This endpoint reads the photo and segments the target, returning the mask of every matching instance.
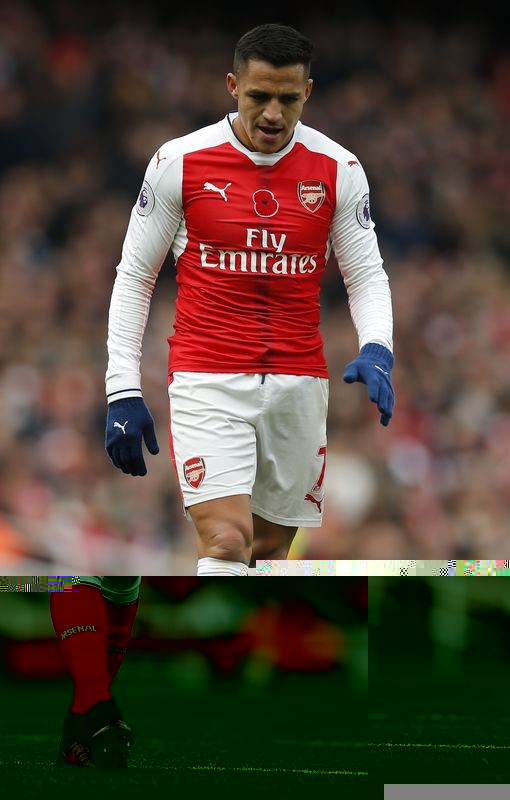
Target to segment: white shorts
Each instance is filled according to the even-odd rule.
[[[274,374],[232,374],[176,372],[168,387],[170,403],[170,447],[178,478],[185,512],[192,505],[213,499],[240,494],[250,494],[252,512],[271,522],[289,526],[319,527],[322,521],[323,505],[323,487],[326,459],[326,425],[329,385],[327,378]]]

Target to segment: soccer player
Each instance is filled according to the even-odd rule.
[[[76,592],[52,591],[50,598],[50,610],[61,653],[74,685],[73,701],[63,725],[57,765],[111,768],[126,768],[133,737],[132,729],[122,720],[122,715],[111,694],[111,686],[123,662],[130,639],[138,605],[140,577],[81,576]]]
[[[236,44],[232,71],[226,77],[227,88],[238,108],[216,123],[161,145],[149,162],[139,196],[132,211],[111,298],[108,339],[106,449],[115,466],[130,475],[146,475],[142,438],[151,454],[159,452],[152,416],[142,397],[140,366],[142,341],[156,278],[169,249],[175,258],[178,288],[174,332],[169,338],[170,447],[181,490],[184,512],[198,533],[198,575],[245,576],[258,559],[286,559],[298,526],[321,526],[325,469],[328,374],[320,331],[320,283],[331,249],[334,253],[348,294],[350,312],[358,337],[360,352],[346,367],[343,378],[348,383],[363,381],[385,427],[390,421],[394,408],[391,293],[370,215],[368,182],[358,157],[299,119],[312,90],[311,68],[312,44],[303,34],[285,25],[265,24],[248,31]]]

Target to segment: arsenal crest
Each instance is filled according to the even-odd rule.
[[[195,457],[187,460],[183,465],[184,478],[190,487],[196,489],[200,486],[205,476],[205,465],[204,460],[200,457]]]
[[[298,197],[302,205],[310,212],[315,213],[322,205],[326,195],[324,183],[321,181],[308,180],[299,182],[297,187]]]

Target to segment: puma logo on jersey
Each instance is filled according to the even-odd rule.
[[[231,184],[231,182],[227,183],[223,189],[220,188],[209,182],[205,182],[203,188],[207,190],[215,192],[219,194],[223,197],[224,201],[227,202],[226,190]]]
[[[159,149],[156,155],[157,161],[156,169],[158,168],[161,161],[167,159],[167,157],[160,157],[160,151]]]
[[[122,429],[123,433],[126,434],[125,427],[128,423],[128,421],[125,421],[125,423],[123,425],[118,422],[119,421],[115,421],[113,425],[114,428],[117,427],[121,429]]]

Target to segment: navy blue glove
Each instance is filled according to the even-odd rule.
[[[380,422],[383,426],[388,426],[393,413],[395,398],[390,374],[394,364],[394,357],[390,350],[380,344],[370,343],[361,348],[359,355],[345,367],[343,378],[346,383],[352,383],[358,381],[367,384],[369,399],[376,404],[381,415]]]
[[[142,476],[148,474],[142,451],[142,436],[150,453],[154,455],[160,452],[154,429],[154,420],[142,397],[132,397],[114,401],[108,405],[105,440],[105,447],[114,465],[125,473],[135,476]]]

